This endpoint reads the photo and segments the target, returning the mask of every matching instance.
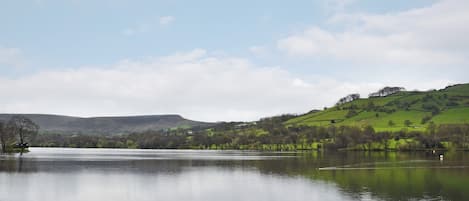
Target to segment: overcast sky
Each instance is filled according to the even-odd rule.
[[[0,113],[47,113],[88,117],[99,116],[166,114],[179,114],[190,119],[206,121],[256,120],[262,117],[287,113],[301,113],[333,105],[341,97],[351,93],[360,93],[362,97],[387,85],[423,90],[442,88],[450,84],[469,82],[469,0],[399,0],[387,1],[365,0],[299,0],[295,1],[247,0],[228,1],[210,0],[191,1],[175,0],[23,0],[19,1],[3,1],[0,8]]]

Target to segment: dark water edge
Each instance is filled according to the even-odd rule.
[[[34,148],[66,148],[89,149],[117,149],[140,150],[197,150],[232,151],[247,151],[270,152],[432,152],[434,151],[438,153],[453,152],[469,152],[469,148],[416,148],[394,149],[372,149],[368,150],[360,147],[350,148],[331,149],[321,148],[309,148],[311,149],[296,148],[296,145],[284,144],[286,148],[271,149],[253,148],[248,146],[244,148],[227,148],[193,147],[164,148],[147,148],[125,147],[73,147],[51,146],[34,146]],[[21,151],[15,150],[6,153],[18,153]]]
[[[23,155],[15,154],[0,155],[0,200],[100,200],[96,198],[110,197],[114,200],[154,200],[159,197],[169,200],[310,200],[315,197],[324,200],[469,200],[469,154],[465,152],[457,152],[445,153],[443,162],[439,159],[439,155],[426,152],[268,152],[244,151],[182,150],[154,150],[30,148],[31,152]],[[18,199],[14,196],[16,192],[22,192],[27,198]],[[65,197],[73,194],[76,197]]]

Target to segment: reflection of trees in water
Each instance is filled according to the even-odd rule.
[[[1,157],[0,155],[0,172],[22,172],[20,173],[36,172],[37,170],[37,166],[36,161],[30,159],[26,159],[20,156],[16,157],[11,156],[7,157]]]
[[[18,165],[18,161],[16,160],[0,160],[0,171],[3,172],[16,172],[18,168],[17,169]]]
[[[97,161],[85,160],[82,161],[78,160],[45,160],[29,158],[15,157],[10,157],[8,158],[0,158],[0,172],[21,172],[25,173],[32,172],[41,172],[62,173],[82,171],[85,170],[99,172],[117,172],[157,174],[178,174],[191,168],[219,167],[228,170],[238,168],[245,166],[255,166],[245,161],[215,160],[143,160],[95,160]]]
[[[362,195],[368,193],[373,197],[386,200],[398,200],[421,199],[440,198],[444,200],[469,200],[469,191],[466,190],[469,185],[469,170],[465,168],[461,168],[445,169],[445,162],[441,163],[437,161],[432,162],[427,160],[435,157],[430,154],[422,153],[386,153],[342,152],[344,153],[312,154],[308,157],[301,157],[278,161],[258,161],[255,165],[262,173],[295,176],[300,176],[314,180],[319,180],[334,183],[350,196]],[[352,170],[348,169],[320,171],[316,168],[323,167],[365,167],[370,169],[356,169]],[[469,154],[458,153],[447,158],[457,161],[467,161]],[[443,166],[443,168],[439,168],[431,169],[422,167],[423,166]],[[410,163],[400,163],[407,160]],[[417,166],[414,168],[407,168],[410,166]],[[414,159],[424,159],[420,161]]]
[[[20,157],[18,159],[18,169],[17,167],[18,171],[18,172],[22,172],[23,170],[23,158],[21,157],[23,153],[23,149],[20,154]]]
[[[308,152],[306,153],[286,154],[282,153],[283,156],[297,156],[290,157],[267,159],[260,158],[255,160],[212,160],[202,159],[192,160],[188,159],[134,160],[88,160],[84,161],[63,159],[50,161],[31,158],[20,158],[6,157],[0,158],[0,172],[20,172],[24,173],[37,172],[50,172],[55,173],[80,171],[84,170],[98,172],[119,172],[158,175],[179,175],[185,171],[198,170],[205,168],[217,168],[224,171],[237,170],[241,169],[251,171],[256,171],[262,174],[285,176],[299,176],[317,181],[323,181],[337,185],[342,191],[351,196],[361,195],[368,192],[373,197],[386,200],[427,199],[441,196],[445,199],[454,200],[469,200],[469,193],[466,189],[469,184],[469,169],[428,169],[420,168],[410,169],[398,168],[409,164],[398,162],[405,161],[411,161],[417,159],[431,159],[434,155],[423,153],[396,153],[374,152],[335,152],[331,153],[317,152]],[[377,168],[387,166],[396,168],[382,169],[330,170],[321,171],[317,168],[330,167],[360,167]],[[445,155],[444,165],[451,160],[458,161],[468,161],[469,154]],[[438,162],[430,165],[436,165],[441,164]]]
[[[312,178],[336,183],[339,187],[348,192],[355,194],[369,192],[373,195],[382,199],[397,200],[408,200],[412,198],[416,199],[437,198],[441,196],[445,199],[454,200],[468,200],[469,196],[469,192],[467,192],[467,186],[469,186],[469,175],[466,169],[454,169],[450,170],[446,169],[437,170],[425,169],[410,169],[394,168],[396,169],[374,170],[347,170],[321,171],[321,173],[313,176],[309,175]]]
[[[160,161],[156,160],[116,161],[74,161],[60,160],[52,161],[31,159],[18,157],[6,160],[0,160],[0,171],[3,172],[50,172],[57,173],[81,171],[85,170],[100,171],[104,171],[108,172],[111,171],[128,172],[151,173],[176,173],[181,172],[183,168],[190,165],[192,161]]]

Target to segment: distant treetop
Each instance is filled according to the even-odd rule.
[[[340,99],[339,100],[336,104],[337,105],[339,105],[347,103],[360,98],[360,95],[355,93],[356,94],[352,94],[348,95],[347,96]]]
[[[394,94],[401,91],[405,91],[405,88],[401,87],[384,87],[378,91],[370,94],[369,95],[370,98],[375,97],[384,97],[389,95]]]

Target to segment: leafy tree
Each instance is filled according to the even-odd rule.
[[[358,114],[356,110],[354,109],[352,109],[348,111],[345,117],[348,118],[352,117]]]
[[[405,119],[404,124],[406,127],[410,127],[411,124],[412,126],[412,122],[410,120],[406,120]]]
[[[371,111],[375,110],[375,107],[377,106],[375,106],[373,101],[369,101],[367,104],[366,109],[367,111]]]
[[[428,133],[431,135],[435,135],[436,129],[436,124],[432,121],[431,121],[428,126],[427,129]]]
[[[340,99],[336,104],[336,106],[338,106],[352,101],[356,100],[360,98],[360,95],[358,94],[349,94],[351,95],[347,95],[347,96]]]
[[[401,91],[405,91],[405,89],[401,87],[384,87],[378,91],[370,94],[369,95],[370,99],[372,97],[382,97],[390,95]]]
[[[388,126],[392,127],[396,126],[395,125],[394,121],[390,120],[388,122]]]
[[[432,116],[428,115],[427,115],[423,117],[421,121],[421,124],[425,124],[426,123],[430,120],[431,120]]]
[[[366,126],[365,126],[362,132],[363,143],[366,143],[367,145],[367,150],[370,151],[371,151],[371,147],[373,140],[374,142],[375,131],[373,127],[369,125],[368,125]]]

